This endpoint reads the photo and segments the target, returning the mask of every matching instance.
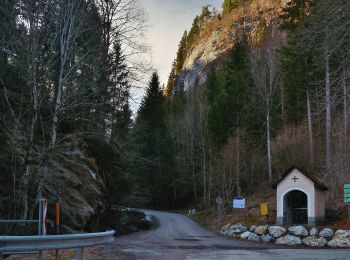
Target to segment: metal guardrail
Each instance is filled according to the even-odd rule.
[[[37,223],[40,221],[38,220],[0,220],[0,223],[15,223],[13,224],[18,223]]]
[[[76,259],[83,260],[83,248],[104,245],[106,250],[108,249],[108,245],[116,239],[114,238],[115,230],[103,232],[97,233],[76,234],[64,235],[31,236],[0,236],[0,260],[2,260],[2,255],[13,254],[19,254],[29,252],[36,252],[39,254],[38,259],[41,259],[42,251],[50,250],[69,249],[77,248]],[[107,257],[103,258],[107,260]]]

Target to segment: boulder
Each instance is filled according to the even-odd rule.
[[[256,226],[255,232],[254,230],[255,234],[260,235],[262,235],[266,233],[267,231],[267,226],[258,226],[257,228]]]
[[[226,233],[227,231],[226,236],[230,237],[234,237],[236,235],[234,231],[235,230],[227,230]]]
[[[221,230],[227,230],[231,227],[231,223],[229,223],[221,227]]]
[[[317,228],[313,227],[310,231],[310,236],[317,236],[319,232]]]
[[[327,245],[327,240],[323,237],[318,237],[318,238],[314,236],[308,236],[302,240],[303,244],[308,245],[306,246],[317,247],[323,247],[323,246]]]
[[[285,234],[287,230],[285,228],[278,226],[269,226],[268,229],[269,232],[273,237],[278,238]]]
[[[331,247],[350,247],[350,230],[337,230],[332,240],[329,241],[327,245]]]
[[[298,226],[293,226],[288,228],[288,230],[292,235],[299,236],[307,237],[308,236],[308,232],[305,227],[304,227],[300,225]]]
[[[248,236],[247,239],[250,241],[260,241],[261,240],[260,236],[256,234],[251,232]]]
[[[334,231],[332,229],[328,228],[324,228],[321,232],[320,230],[319,236],[326,238],[332,238],[334,235]]]
[[[243,233],[240,235],[241,240],[242,239],[248,239],[249,235],[254,233],[251,233],[253,232],[247,231]]]
[[[254,225],[250,227],[249,231],[251,232],[255,232],[255,231],[257,227],[257,226]]]
[[[298,237],[290,235],[288,235],[281,237],[277,238],[276,242],[275,243],[275,244],[284,245],[301,245],[302,243],[301,239]]]
[[[238,234],[248,231],[248,228],[241,224],[234,224],[236,225],[232,225],[229,229],[229,230],[235,232],[233,233]]]
[[[235,229],[237,229],[243,226],[241,223],[236,223],[238,224],[234,224],[229,227],[230,230]]]
[[[264,242],[271,243],[269,242],[274,242],[275,240],[276,239],[272,236],[268,234],[264,235],[262,235],[261,238],[262,241]]]

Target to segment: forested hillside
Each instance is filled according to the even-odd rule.
[[[137,0],[2,0],[0,4],[0,211],[1,217],[30,219],[36,214],[38,197],[49,198],[49,210],[53,211],[57,195],[61,196],[63,217],[67,226],[82,230],[96,221],[95,217],[116,205],[169,209],[192,207],[208,209],[215,205],[216,195],[222,194],[228,207],[234,195],[248,196],[268,189],[291,164],[304,168],[322,180],[329,188],[327,204],[341,205],[342,185],[350,176],[349,123],[350,15],[350,2],[343,0],[224,0],[221,12],[209,6],[204,6],[180,41],[167,84],[163,87],[158,75],[141,56],[149,51],[143,40],[145,16]],[[131,89],[141,85],[146,91],[137,111],[133,114],[130,104]]]
[[[341,205],[342,199],[342,185],[350,177],[349,152],[349,96],[348,92],[349,74],[349,14],[350,6],[347,1],[314,0],[273,1],[268,0],[228,1],[223,2],[223,14],[206,5],[194,20],[191,28],[183,34],[164,93],[165,97],[161,111],[166,110],[162,135],[156,142],[160,150],[154,165],[157,170],[141,171],[145,175],[153,176],[154,183],[159,183],[168,193],[156,191],[156,201],[167,196],[171,198],[175,207],[198,205],[205,209],[215,205],[215,196],[223,194],[228,207],[234,195],[248,195],[268,189],[292,164],[308,170],[329,185],[328,204]]]

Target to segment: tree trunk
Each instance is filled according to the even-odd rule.
[[[38,107],[39,101],[38,101],[37,78],[37,63],[36,59],[37,53],[36,54],[37,46],[37,42],[35,24],[35,14],[31,12],[30,17],[30,28],[29,33],[31,37],[30,46],[31,51],[30,64],[31,68],[30,73],[31,82],[32,110],[32,116],[30,126],[28,141],[28,145],[25,158],[25,171],[22,182],[23,186],[23,190],[22,201],[23,210],[22,219],[28,219],[28,209],[29,211],[28,202],[28,187],[29,179],[31,172],[31,165],[33,150],[33,144],[35,127],[37,123],[38,119]]]
[[[241,196],[240,181],[240,135],[239,126],[237,129],[237,139],[236,156],[236,182],[237,188],[236,186],[237,191],[237,195],[240,196]]]
[[[331,170],[331,100],[330,79],[329,58],[330,55],[328,53],[328,49],[326,49],[326,69],[325,74],[326,90],[325,88],[326,96],[326,146],[326,174],[329,175]]]
[[[268,166],[268,177],[269,181],[272,181],[272,162],[271,145],[271,132],[270,134],[271,128],[271,124],[270,119],[271,121],[270,114],[270,98],[268,97],[266,101],[267,105],[266,121],[267,139],[267,148]]]
[[[348,112],[347,95],[347,91],[346,78],[346,74],[345,69],[344,69],[342,85],[343,85],[343,112],[344,136],[344,141],[347,142],[348,128]]]
[[[310,158],[311,166],[313,169],[314,165],[314,150],[313,133],[312,118],[312,114],[310,100],[309,90],[307,90],[307,105],[308,123],[309,141],[309,146]]]

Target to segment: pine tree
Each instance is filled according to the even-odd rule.
[[[187,55],[187,40],[188,42],[187,36],[187,31],[185,31],[182,37],[178,47],[177,56],[175,62],[175,74],[178,76],[182,68]]]
[[[228,13],[233,9],[233,5],[232,0],[224,0],[224,3],[222,5],[223,10],[223,14],[227,14]]]
[[[136,123],[134,128],[135,144],[137,148],[139,160],[136,164],[136,177],[138,185],[138,189],[143,195],[142,199],[151,205],[155,205],[159,207],[170,208],[174,199],[171,186],[174,182],[173,177],[173,162],[171,148],[171,141],[167,127],[166,122],[165,97],[163,95],[163,91],[160,86],[159,77],[157,73],[154,72],[147,87],[146,93],[143,99],[137,114]]]
[[[232,11],[232,10],[242,6],[244,1],[245,0],[224,0],[224,3],[222,5],[223,10],[223,14],[226,14]]]
[[[291,31],[293,31],[301,24],[305,18],[311,11],[311,10],[314,0],[293,0],[288,2],[286,7],[283,10],[283,15],[282,13],[281,17],[283,20],[282,28]]]
[[[192,47],[196,40],[200,32],[200,28],[199,17],[197,16],[195,17],[190,30],[188,34],[188,38],[187,43],[188,41],[187,47],[189,51],[191,47]]]
[[[249,90],[253,84],[250,72],[250,65],[245,44],[239,43],[232,52],[229,60],[221,71],[218,72],[218,75],[214,72],[210,74],[207,80],[207,96],[209,105],[208,120],[208,128],[211,136],[215,144],[219,145],[225,142],[229,136],[233,136],[234,130],[246,119],[242,116],[247,112]]]

